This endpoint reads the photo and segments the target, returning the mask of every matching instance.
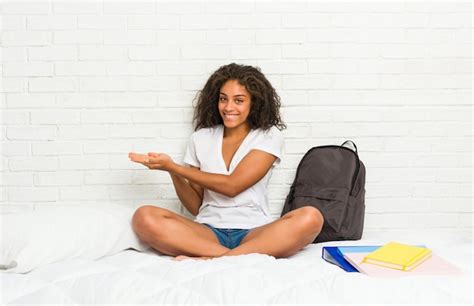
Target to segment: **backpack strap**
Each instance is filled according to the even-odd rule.
[[[355,143],[351,140],[347,140],[340,146],[344,146],[348,143],[352,144],[352,145],[355,149],[355,153],[358,154],[357,147]]]

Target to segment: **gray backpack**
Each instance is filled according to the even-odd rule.
[[[318,208],[324,217],[324,224],[321,232],[312,243],[337,240],[357,240],[362,237],[365,207],[365,166],[359,159],[356,144],[349,140],[339,146],[333,145],[314,147],[305,154],[299,164],[296,173],[295,178],[285,202],[281,215],[282,216],[292,210],[305,206],[312,206]],[[345,147],[346,143],[351,143],[355,150]]]

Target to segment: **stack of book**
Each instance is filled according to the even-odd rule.
[[[390,242],[383,245],[359,246],[331,246],[323,247],[323,259],[340,267],[348,272],[360,272],[371,276],[388,277],[398,277],[412,275],[454,275],[461,274],[461,270],[438,256],[432,253],[432,251],[424,246],[416,246],[395,242]]]

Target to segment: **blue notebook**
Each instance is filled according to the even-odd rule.
[[[355,252],[371,252],[381,247],[379,246],[331,246],[323,247],[322,252],[322,258],[328,262],[336,265],[348,272],[360,272],[356,268],[351,265],[343,256],[344,253]]]
[[[339,246],[338,248],[339,250],[342,255],[345,253],[369,253],[374,251],[382,246],[383,245],[378,245],[364,246],[360,245],[362,246]]]

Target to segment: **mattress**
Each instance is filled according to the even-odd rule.
[[[0,273],[2,305],[55,303],[60,304],[251,304],[277,304],[378,303],[421,303],[472,304],[472,236],[471,232],[419,231],[366,231],[360,241],[345,241],[311,244],[293,256],[279,259],[263,254],[252,254],[223,257],[206,260],[193,260],[173,261],[171,257],[149,249],[141,252],[130,249],[94,260],[80,259],[70,259],[44,265],[26,273]],[[435,253],[463,270],[462,276],[410,276],[392,279],[377,278],[358,273],[349,273],[323,260],[321,256],[323,245],[359,245],[382,244],[392,240],[415,244],[423,244],[431,248]]]

